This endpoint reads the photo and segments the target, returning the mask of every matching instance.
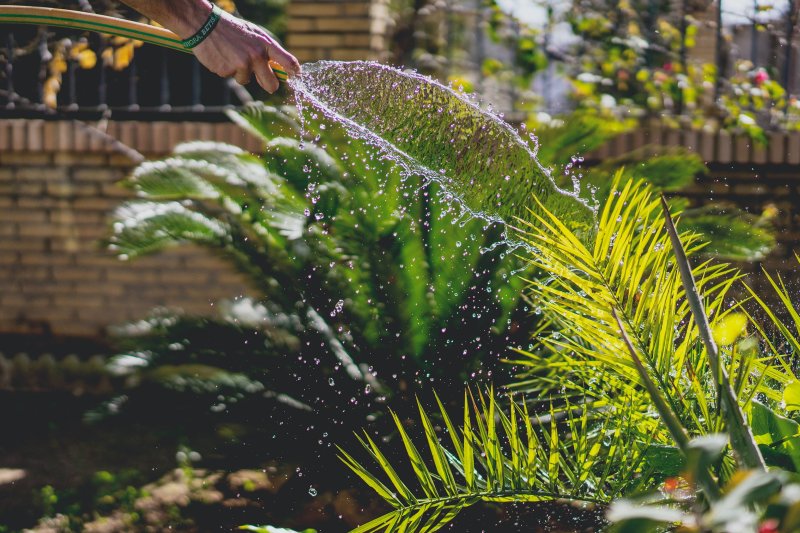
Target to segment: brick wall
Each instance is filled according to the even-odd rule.
[[[207,250],[185,247],[127,263],[114,258],[100,243],[108,234],[108,214],[130,194],[116,184],[134,164],[99,135],[90,135],[87,130],[69,121],[0,120],[0,333],[51,333],[59,335],[103,336],[108,326],[140,318],[155,306],[178,307],[195,314],[211,314],[216,300],[234,297],[248,291],[245,280]],[[227,141],[258,152],[260,143],[232,124],[129,123],[109,123],[108,132],[151,158],[166,154],[178,141],[199,139]]]
[[[388,0],[293,0],[288,4],[287,47],[302,62],[330,59],[346,61],[353,60],[379,60],[385,58],[388,49],[387,38],[391,23]]]
[[[207,250],[185,247],[131,262],[121,262],[101,246],[100,241],[108,235],[108,214],[129,195],[115,184],[133,165],[132,160],[102,138],[69,121],[0,120],[0,333],[48,332],[68,335],[103,336],[108,326],[140,318],[155,306],[179,307],[196,314],[212,314],[214,302],[248,292],[245,280]],[[758,213],[770,202],[780,210],[777,218],[779,249],[751,270],[796,271],[794,253],[800,241],[800,182],[796,179],[800,158],[800,133],[772,135],[769,146],[757,146],[746,137],[648,127],[622,135],[586,158],[588,164],[649,145],[685,146],[698,152],[710,164],[711,175],[700,178],[686,193],[697,205],[712,197]],[[230,142],[257,153],[261,144],[232,124],[111,122],[107,133],[149,157],[165,156],[177,142],[200,139]]]

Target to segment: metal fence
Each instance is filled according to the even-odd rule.
[[[0,29],[0,118],[26,117],[69,116],[82,118],[103,117],[148,119],[157,115],[160,120],[223,120],[223,110],[252,99],[247,91],[233,82],[221,79],[206,71],[194,57],[146,44],[136,49],[132,59],[124,68],[115,68],[97,54],[96,64],[91,68],[82,68],[77,58],[66,56],[66,69],[60,76],[60,87],[55,98],[55,106],[46,104],[45,92],[51,72],[52,50],[48,44],[53,42],[46,28],[8,27]],[[88,38],[91,49],[99,51],[108,48],[104,37],[93,35]]]

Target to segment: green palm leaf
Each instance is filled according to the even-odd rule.
[[[618,398],[632,398],[630,417],[638,418],[643,438],[652,434],[660,441],[670,442],[664,426],[642,407],[649,405],[645,384],[619,332],[622,324],[643,367],[671,410],[692,436],[719,432],[726,424],[715,403],[714,378],[707,350],[702,343],[661,216],[659,199],[648,185],[629,180],[611,195],[601,211],[594,246],[586,246],[554,214],[544,214],[527,227],[527,240],[539,253],[530,256],[530,263],[547,275],[530,281],[530,290],[552,325],[550,333],[540,337],[541,350],[521,352],[515,363],[530,368],[520,376],[517,388],[564,396],[583,397],[622,409]],[[725,264],[706,262],[694,266],[698,294],[705,295],[705,307],[711,319],[712,328],[731,311],[725,307],[726,295],[740,275]],[[769,364],[752,353],[732,358],[729,350],[721,358],[728,363],[728,374],[740,376],[742,390],[774,396],[775,392],[760,377],[770,372]],[[681,239],[690,257],[703,248],[697,237],[686,233]],[[776,375],[776,379],[785,384],[792,376]]]
[[[433,417],[418,403],[423,440],[429,450],[426,455],[417,447],[403,420],[393,414],[395,425],[409,462],[411,483],[403,482],[396,469],[368,436],[358,439],[379,468],[374,474],[340,447],[340,459],[393,507],[393,511],[353,530],[358,533],[403,531],[411,533],[436,531],[454,519],[462,509],[480,502],[531,502],[569,499],[590,502],[607,502],[635,486],[640,481],[642,453],[645,447],[629,441],[634,428],[621,424],[611,431],[610,416],[599,421],[586,411],[559,421],[555,415],[546,420],[530,416],[525,405],[511,400],[508,409],[502,409],[492,391],[475,398],[470,392],[465,398],[462,426],[456,428],[442,403],[437,399],[441,418],[448,438],[443,438],[433,421]],[[444,445],[448,439],[453,446]]]

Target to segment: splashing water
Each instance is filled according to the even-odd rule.
[[[579,196],[579,191],[567,192],[557,187],[548,170],[539,163],[532,148],[515,130],[497,116],[480,108],[463,94],[454,91],[427,77],[372,62],[344,62],[322,61],[303,65],[304,75],[291,81],[301,113],[306,102],[330,119],[342,124],[351,135],[377,147],[384,155],[398,164],[405,175],[414,175],[439,183],[448,197],[452,197],[468,215],[488,222],[513,226],[519,220],[531,222],[543,211],[536,200],[579,234],[588,236],[594,226],[594,213],[587,200]]]

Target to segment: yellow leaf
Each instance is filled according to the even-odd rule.
[[[64,57],[59,54],[55,54],[49,65],[49,69],[51,73],[63,73],[67,71],[67,63]]]
[[[70,59],[78,59],[80,53],[88,48],[88,44],[85,42],[76,42],[70,49]]]
[[[57,96],[61,86],[60,75],[56,76],[52,76],[45,81],[43,88],[43,100],[46,106],[52,108],[57,108]]]
[[[129,66],[133,58],[134,50],[134,46],[132,42],[129,42],[114,50],[114,57],[113,68],[116,70],[123,70]]]
[[[741,336],[746,332],[747,322],[747,316],[743,313],[730,313],[722,319],[714,324],[712,331],[714,339],[719,345],[731,345]]]
[[[90,49],[86,49],[81,52],[77,58],[80,66],[83,69],[91,69],[95,67],[97,63],[97,57],[94,51]]]

